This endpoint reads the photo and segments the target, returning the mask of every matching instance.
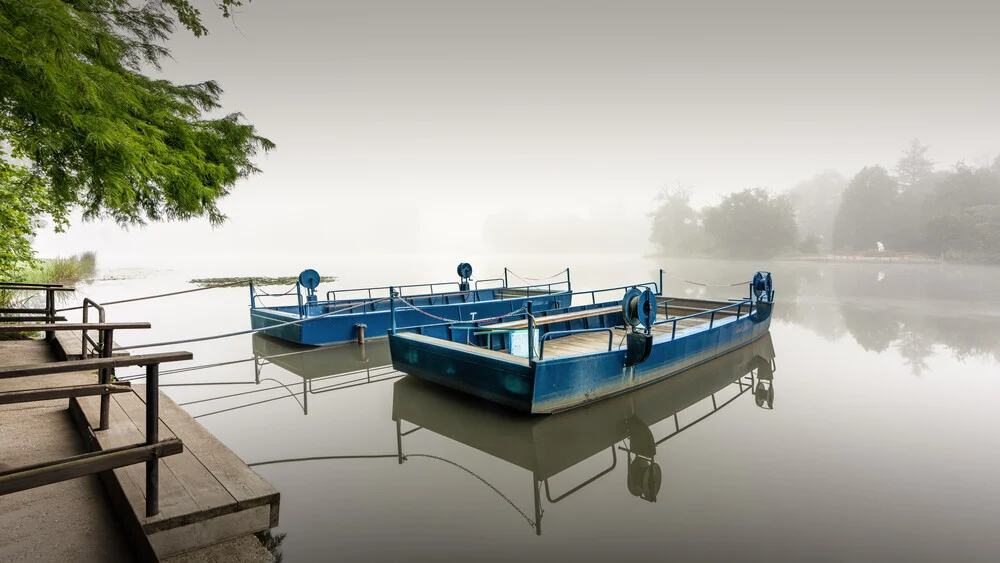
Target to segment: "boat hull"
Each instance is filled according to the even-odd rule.
[[[497,352],[416,335],[400,334],[390,335],[390,350],[394,369],[523,411],[539,414],[555,413],[647,386],[751,343],[765,335],[769,329],[770,317],[745,316],[717,321],[710,328],[705,325],[654,338],[649,357],[641,364],[625,368],[625,348],[540,360],[528,360]]]

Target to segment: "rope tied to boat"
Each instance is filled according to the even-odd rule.
[[[269,293],[258,288],[260,287],[255,285],[254,292],[256,296],[273,296],[277,297],[286,296],[296,293],[298,290],[297,286],[293,285],[286,291],[282,293]]]
[[[715,283],[706,283],[689,280],[676,276],[664,269],[660,269],[664,274],[673,279],[690,284],[705,287],[735,287],[749,284],[750,280],[733,283],[713,284]]]
[[[447,463],[464,471],[477,479],[494,491],[499,496],[504,500],[522,516],[532,529],[536,529],[536,523],[521,509],[509,498],[496,487],[484,478],[471,470],[457,463],[442,457],[429,454],[409,454],[402,456],[404,460],[411,458],[426,458],[433,459]]]
[[[567,268],[549,276],[537,278],[529,277],[522,276],[513,271],[507,268],[506,271],[521,280],[528,283],[533,282],[543,281],[553,279],[561,276],[567,272],[569,268]]]
[[[345,311],[389,301],[391,299],[387,297],[379,300],[362,302],[354,305],[341,308],[318,315],[305,317],[286,322],[259,328],[202,337],[155,343],[125,346],[115,348],[115,350],[128,350],[142,348],[158,347],[177,344],[184,344],[218,339],[255,333],[297,324],[342,313]]]
[[[158,371],[161,376],[226,366],[258,360],[267,360],[289,356],[306,354],[312,352],[328,350],[328,348],[320,347],[312,347],[308,349],[263,356],[257,356],[198,365]],[[117,377],[118,380],[126,381],[146,378],[145,371],[137,374],[133,374]]]
[[[506,314],[498,316],[477,319],[463,320],[456,320],[438,316],[424,310],[403,299],[399,299],[399,302],[406,307],[419,312],[427,316],[446,323],[455,324],[462,323],[462,324],[486,322],[490,322],[500,320],[512,316],[528,312],[525,306]]]
[[[232,287],[237,285],[241,285],[249,283],[250,279],[236,281],[229,283],[191,289],[167,293],[126,299],[101,303],[104,306],[134,302],[159,298],[190,293],[214,289]],[[77,306],[57,309],[57,313],[66,311],[79,310],[84,308],[84,306]]]

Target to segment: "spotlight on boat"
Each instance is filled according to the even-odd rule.
[[[472,266],[468,263],[464,262],[458,265],[457,269],[457,273],[461,280],[459,287],[459,291],[469,291],[470,287],[470,282],[473,272]]]
[[[320,282],[320,276],[316,270],[312,269],[305,269],[300,274],[298,280],[301,285],[306,288],[308,292],[307,297],[307,302],[312,303],[317,302],[317,297],[315,291]]]

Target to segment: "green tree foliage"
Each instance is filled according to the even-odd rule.
[[[726,195],[718,205],[703,210],[703,219],[705,231],[717,251],[723,255],[746,257],[770,257],[793,245],[798,235],[794,209],[788,195],[773,195],[763,188],[749,188]]]
[[[24,266],[32,266],[35,262],[30,243],[41,224],[42,218],[47,214],[56,219],[57,229],[64,225],[64,214],[52,206],[43,183],[23,166],[14,165],[5,161],[0,153],[0,272],[11,273]]]
[[[894,227],[886,220],[894,215],[898,191],[898,184],[882,166],[871,166],[863,169],[853,178],[844,193],[841,205],[834,220],[834,249],[855,251],[860,250],[875,250],[877,242],[881,242],[890,249],[893,241],[889,239]]]
[[[80,205],[86,218],[110,217],[123,225],[159,220],[206,217],[215,225],[226,219],[216,205],[240,179],[258,171],[252,158],[274,147],[236,112],[211,119],[204,114],[220,108],[221,87],[213,81],[184,85],[146,76],[142,70],[156,67],[169,52],[163,44],[179,24],[199,37],[207,32],[200,20],[200,12],[186,0],[161,0],[142,3],[126,0],[0,0],[0,147],[7,146],[10,154],[0,156],[8,164],[23,163],[34,180],[16,185],[33,187],[21,199],[35,201],[42,207],[20,207],[23,213],[49,211],[64,219],[68,209]],[[221,0],[219,6],[227,16],[239,0]],[[36,199],[38,186],[43,186],[45,204]],[[6,197],[0,205],[9,207]]]
[[[665,188],[659,193],[654,201],[658,204],[655,210],[650,215],[652,222],[650,241],[654,243],[662,254],[673,255],[688,254],[702,246],[700,242],[702,232],[698,222],[698,215],[690,203],[690,190],[682,187],[673,190]]]

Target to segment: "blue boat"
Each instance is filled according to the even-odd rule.
[[[509,320],[447,324],[448,332],[437,330],[434,335],[408,332],[398,327],[389,334],[390,353],[394,369],[523,411],[541,414],[558,412],[649,385],[759,339],[768,332],[774,298],[771,274],[758,271],[749,283],[747,296],[728,301],[663,297],[656,282],[573,294],[577,303],[589,297],[590,302],[537,312],[530,310]],[[597,302],[597,294],[616,290],[624,294],[619,300]]]
[[[251,327],[269,336],[295,343],[316,346],[358,341],[362,343],[371,338],[384,338],[390,327],[390,310],[395,308],[395,326],[401,330],[413,330],[419,334],[446,335],[448,331],[441,327],[442,323],[475,319],[499,319],[523,310],[530,304],[534,311],[568,306],[571,289],[570,272],[568,268],[545,283],[512,287],[508,284],[509,270],[504,268],[504,277],[472,280],[472,268],[467,262],[458,265],[459,281],[407,285],[327,290],[325,300],[320,300],[316,291],[320,281],[319,273],[310,269],[302,272],[294,289],[282,294],[270,294],[250,283],[250,309]],[[286,305],[265,305],[263,299],[291,298],[293,294],[298,302]]]

